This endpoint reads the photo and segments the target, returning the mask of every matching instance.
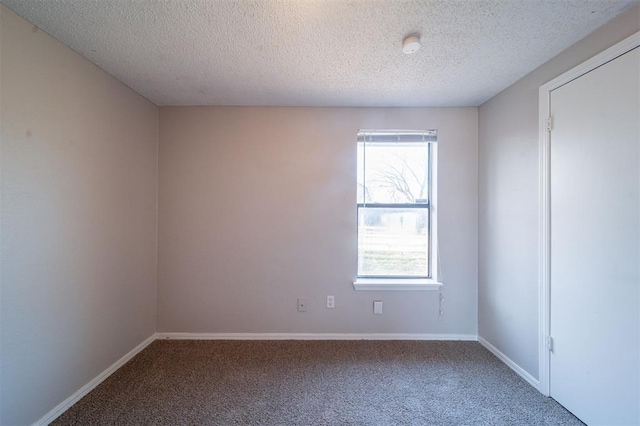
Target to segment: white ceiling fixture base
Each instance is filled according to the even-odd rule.
[[[416,35],[412,35],[407,37],[403,40],[402,51],[406,54],[412,54],[416,52],[420,49],[421,46],[420,41],[420,37]]]

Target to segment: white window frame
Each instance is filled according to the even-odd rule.
[[[438,216],[438,143],[430,143],[430,158],[429,169],[431,186],[430,187],[429,210],[429,233],[428,237],[429,251],[428,258],[429,270],[429,276],[424,278],[404,277],[358,277],[352,282],[355,290],[387,291],[428,290],[439,290],[443,284],[439,281]],[[426,131],[399,131],[403,133],[420,133]],[[377,132],[375,131],[361,131],[358,133],[365,132]]]

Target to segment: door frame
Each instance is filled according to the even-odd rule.
[[[538,331],[539,339],[539,391],[546,396],[550,396],[550,351],[549,347],[550,325],[550,251],[551,237],[550,218],[551,214],[550,197],[550,134],[553,125],[550,115],[551,92],[556,89],[622,55],[640,46],[640,30],[597,55],[566,72],[541,86],[539,90],[539,214],[538,233],[539,237],[538,270],[539,300],[538,299],[539,323]]]

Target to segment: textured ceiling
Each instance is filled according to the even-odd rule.
[[[383,106],[477,106],[626,9],[638,0],[234,0],[3,0],[3,4],[67,45],[158,105]],[[423,48],[414,55],[402,54],[401,40],[410,33],[421,33]]]

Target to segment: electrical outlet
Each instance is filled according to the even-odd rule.
[[[378,315],[382,315],[383,311],[383,302],[381,301],[374,301],[374,314]]]
[[[328,295],[327,298],[327,308],[334,308],[335,306],[335,300],[333,295]]]
[[[307,299],[305,298],[298,298],[298,312],[306,312],[307,310]]]

